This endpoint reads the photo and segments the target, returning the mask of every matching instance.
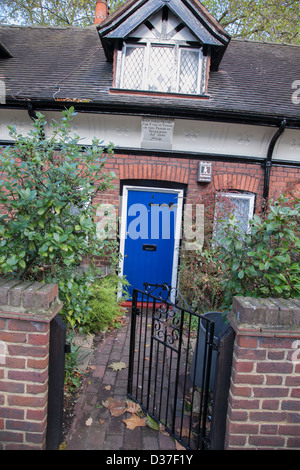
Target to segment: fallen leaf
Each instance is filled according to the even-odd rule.
[[[157,423],[157,421],[152,418],[149,414],[147,414],[146,423],[150,428],[155,430],[158,431],[159,429],[159,423]]]
[[[146,418],[141,418],[138,416],[134,414],[132,414],[130,418],[126,419],[123,420],[123,421],[126,425],[127,428],[132,430],[139,426],[146,426]]]
[[[100,424],[102,424],[106,421],[104,419],[99,419]]]
[[[110,408],[112,404],[115,400],[113,397],[109,397],[107,400],[103,401],[102,400],[102,405],[107,408],[109,409]]]
[[[164,424],[163,426],[163,424],[159,424],[159,432],[164,435],[167,436],[171,435],[166,431]]]
[[[141,410],[141,408],[139,404],[129,400],[126,401],[127,407],[126,411],[132,413],[139,413]]]
[[[91,425],[93,421],[93,420],[91,417],[87,419],[85,423],[87,427],[88,426],[92,426]]]
[[[112,416],[116,417],[121,415],[125,413],[126,409],[126,406],[120,402],[117,402],[111,409],[110,407],[110,412]]]
[[[115,371],[118,371],[123,369],[127,367],[125,363],[123,362],[113,362],[115,363],[111,363],[108,367]]]
[[[188,428],[182,427],[181,432],[181,436],[184,437],[191,438],[193,437],[193,433]],[[180,429],[177,429],[178,434],[180,434]]]
[[[106,391],[107,389],[107,391],[111,390],[111,385],[108,385],[104,387]]]
[[[115,400],[113,397],[109,397],[106,401],[102,401],[103,406],[107,408],[110,412],[112,416],[116,417],[121,415],[124,414],[127,409],[125,404],[119,400]]]

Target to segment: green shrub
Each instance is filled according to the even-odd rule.
[[[112,326],[116,327],[120,326],[119,321],[119,317],[124,313],[120,303],[127,299],[127,292],[126,288],[128,284],[125,280],[116,275],[110,275],[97,279],[96,279],[90,287],[91,295],[88,302],[89,309],[88,320],[83,326],[83,329],[92,332],[97,332],[102,331],[106,328]],[[122,297],[117,296],[122,293]]]
[[[17,133],[14,127],[10,127],[10,133],[15,140],[15,144],[4,148],[0,153],[0,274],[7,277],[27,280],[59,283],[60,298],[64,303],[62,315],[68,326],[72,328],[84,326],[89,320],[90,307],[88,303],[91,295],[90,286],[97,273],[79,274],[78,268],[83,258],[112,254],[115,250],[114,240],[101,239],[97,234],[95,219],[96,209],[91,203],[93,196],[114,186],[110,183],[115,174],[103,171],[106,159],[100,140],[94,139],[91,147],[82,148],[79,137],[71,132],[71,122],[75,114],[73,107],[62,112],[61,122],[51,121],[50,126],[52,131],[47,138],[44,133],[45,119],[39,112],[32,129],[25,137]],[[107,153],[112,154],[112,149],[108,148]],[[116,262],[114,254],[111,259]]]
[[[217,310],[221,307],[223,301],[222,280],[223,273],[221,267],[221,263],[218,258],[215,250],[213,248],[200,251],[191,251],[183,250],[181,256],[179,270],[179,281],[180,291],[187,302],[193,308],[197,308],[198,311]]]
[[[24,137],[11,126],[10,133],[15,140],[15,144],[4,148],[0,153],[1,172],[0,177],[0,203],[2,210],[0,218],[0,273],[22,279],[44,280],[58,269],[77,266],[86,255],[100,255],[107,240],[98,239],[94,220],[95,210],[90,201],[99,191],[104,191],[111,187],[112,174],[103,172],[105,157],[99,141],[95,139],[91,148],[82,149],[79,143],[80,138],[71,132],[71,122],[74,115],[74,107],[62,112],[62,118],[60,123],[53,121],[50,125],[53,133],[47,138],[43,135],[46,122],[43,115],[39,114],[33,125],[33,129]]]
[[[215,241],[218,245],[218,257],[224,274],[222,285],[225,305],[229,306],[232,301],[232,297],[236,295],[258,297],[300,298],[300,241],[299,237],[300,203],[299,199],[290,200],[282,197],[270,204],[266,213],[261,217],[254,215],[249,231],[246,235],[240,232],[234,218],[231,218],[223,223],[219,235]]]
[[[210,240],[206,237],[206,248],[201,251],[182,250],[179,269],[179,285],[181,293],[192,307],[197,307],[199,311],[230,308],[233,296],[238,295],[244,296],[267,297],[300,298],[300,253],[299,230],[300,206],[299,198],[288,199],[284,196],[270,203],[265,213],[260,216],[255,215],[246,234],[240,230],[239,225],[234,216],[230,216],[230,208],[225,210],[223,216],[219,221],[217,234],[211,234]],[[211,199],[200,202],[207,204],[206,218],[212,204]],[[210,218],[204,222],[208,226]]]

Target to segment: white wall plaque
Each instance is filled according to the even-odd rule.
[[[172,119],[148,118],[143,118],[141,128],[141,148],[160,149],[172,149],[173,138],[174,120]]]
[[[197,181],[200,182],[211,182],[212,178],[212,163],[210,162],[199,161],[198,166],[198,172]]]

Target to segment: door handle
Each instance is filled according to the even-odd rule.
[[[157,247],[157,245],[155,244],[143,244],[143,250],[146,251],[156,251]]]

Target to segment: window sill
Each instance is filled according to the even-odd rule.
[[[211,96],[207,94],[199,95],[194,94],[172,93],[154,91],[138,90],[130,89],[110,88],[109,93],[113,94],[136,95],[144,96],[148,96],[155,97],[153,96],[168,98],[175,98],[204,100],[208,100],[212,97]]]

